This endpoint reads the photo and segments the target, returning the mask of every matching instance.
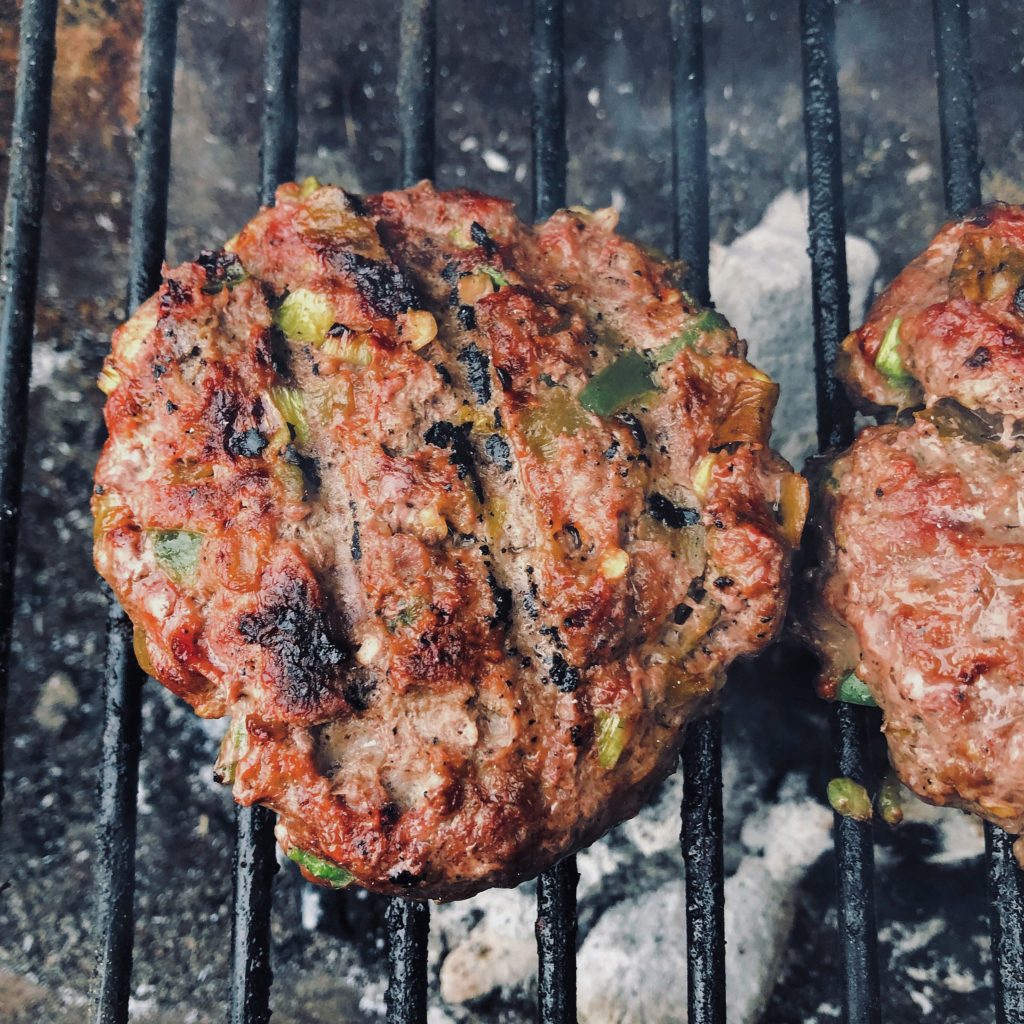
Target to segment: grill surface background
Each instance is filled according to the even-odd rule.
[[[84,500],[97,443],[98,394],[88,387],[123,299],[129,167],[122,137],[86,139],[72,105],[73,84],[58,73],[36,364],[50,380],[33,391],[7,753],[10,782],[0,849],[11,888],[0,897],[0,970],[32,971],[42,991],[10,990],[0,973],[0,1008],[30,1019],[80,1020],[80,1012],[60,992],[84,992],[91,965],[91,943],[82,940],[89,919],[102,605],[89,568]],[[204,785],[197,769],[209,761],[201,728],[155,689],[145,700],[135,994],[177,1019],[189,1006],[218,1021],[226,992],[232,815],[224,799]],[[943,209],[935,93],[930,77],[931,13],[927,4],[840,8],[839,35],[843,88],[848,227],[878,243],[887,277],[924,243]],[[567,10],[569,201],[606,204],[613,186],[626,195],[625,229],[668,249],[672,243],[669,5],[637,2],[616,5],[599,24]],[[178,259],[235,230],[256,203],[263,9],[234,4],[183,4],[171,208],[171,251]],[[771,17],[758,5],[706,4],[713,232],[720,240],[751,224],[782,185],[803,185],[804,160],[797,11]],[[299,170],[375,189],[393,184],[398,170],[393,98],[398,32],[396,12],[363,24],[353,12],[339,36],[337,13],[311,2],[305,9]],[[529,167],[528,16],[502,9],[467,11],[442,2],[439,44],[439,179],[513,195],[529,211],[529,178],[487,170],[478,153],[458,148],[467,135]],[[379,902],[347,897],[331,915],[342,940],[299,930],[294,875],[279,876],[275,909],[278,1019],[308,1020],[346,1017],[338,966],[352,938],[382,927]],[[981,866],[915,867],[923,837],[910,831],[885,839],[905,859],[879,867],[881,924],[914,923],[942,906],[949,925],[925,958],[947,943],[969,969],[981,962],[969,940],[986,934]],[[987,4],[974,27],[983,157],[1001,180],[989,191],[1021,200],[1020,41],[1010,5]],[[747,756],[760,762],[809,764],[819,784],[829,771],[824,715],[796,681],[771,684],[749,672],[726,701],[726,744],[756,720],[770,723],[761,745]],[[833,902],[830,865],[823,861],[808,879],[783,979],[773,999],[772,1020],[810,1019],[840,991],[833,921],[820,922]],[[935,1003],[938,1019],[991,1020],[986,992]],[[885,973],[887,1016],[916,1016],[906,976]],[[42,683],[59,667],[69,672],[80,703],[53,706]],[[84,66],[103,93],[120,83],[116,35],[102,64]],[[905,173],[925,159],[936,169],[931,178],[908,187]],[[89,41],[82,25],[61,37],[68,48]],[[950,885],[965,886],[964,902],[943,907]],[[787,716],[800,749],[785,750]],[[125,74],[124,97],[137,94],[137,83]],[[883,964],[901,932],[890,928]],[[818,745],[817,764],[808,755],[808,738]],[[138,24],[127,24],[125,40],[138,36]],[[13,39],[13,18],[0,31]]]

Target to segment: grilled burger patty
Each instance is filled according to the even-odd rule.
[[[865,429],[846,453],[818,469],[819,512],[814,514],[820,561],[810,629],[823,657],[822,689],[829,696],[853,672],[883,709],[891,760],[905,784],[930,802],[962,806],[1015,833],[1024,829],[1024,533],[1024,454],[1021,431],[1024,414],[1024,209],[999,205],[945,226],[921,256],[911,263],[876,302],[865,325],[845,339],[840,367],[853,396],[867,409],[889,408],[891,424]]]
[[[135,623],[137,649],[144,668],[206,717],[231,716],[217,769],[240,803],[262,802],[277,811],[280,845],[312,880],[421,897],[454,898],[533,875],[637,811],[650,787],[674,768],[684,723],[718,690],[729,662],[770,642],[784,614],[790,554],[802,527],[807,490],[767,443],[777,388],[744,360],[744,345],[721,317],[699,307],[673,284],[676,270],[616,235],[613,211],[563,210],[533,229],[520,222],[507,202],[470,192],[438,192],[429,184],[364,198],[311,181],[287,185],[226,247],[166,272],[163,285],[116,334],[101,377],[109,437],[95,475],[96,564]]]

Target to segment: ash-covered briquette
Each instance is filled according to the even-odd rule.
[[[846,453],[816,469],[819,512],[815,516],[819,563],[806,621],[824,662],[821,684],[827,696],[864,683],[884,712],[890,757],[904,783],[930,802],[961,806],[1017,834],[1024,828],[1024,593],[1024,449],[1024,208],[996,204],[946,226],[875,303],[865,324],[845,340],[839,365],[855,400],[866,408],[883,409],[892,422],[864,430]]]
[[[701,309],[675,285],[676,271],[615,234],[612,211],[563,210],[536,228],[519,222],[508,202],[469,192],[438,193],[431,185],[359,198],[312,181],[288,186],[228,246],[168,272],[163,286],[117,334],[101,377],[110,436],[96,473],[96,563],[135,622],[139,655],[148,670],[205,716],[231,716],[217,771],[241,803],[263,802],[278,812],[280,845],[313,881],[445,899],[529,877],[636,811],[652,785],[674,767],[685,722],[713,696],[734,656],[757,651],[774,636],[785,610],[789,558],[807,506],[803,484],[766,444],[777,388],[744,360],[744,346],[722,318]]]

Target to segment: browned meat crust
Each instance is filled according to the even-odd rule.
[[[729,660],[769,643],[784,613],[788,560],[807,506],[801,483],[766,445],[776,388],[745,362],[743,345],[721,318],[700,310],[672,284],[672,271],[615,234],[612,212],[562,211],[535,229],[522,225],[506,202],[467,192],[438,193],[429,185],[367,198],[312,184],[286,186],[227,248],[167,272],[163,286],[116,335],[102,378],[110,436],[96,473],[96,562],[136,624],[140,654],[154,675],[206,716],[232,716],[219,769],[241,803],[264,802],[279,814],[279,842],[314,877],[339,864],[369,889],[447,899],[529,877],[636,811],[651,785],[674,767],[684,723],[721,684]]]
[[[873,406],[919,407],[890,425],[864,430],[849,450],[818,470],[815,524],[820,560],[809,616],[811,634],[823,657],[822,689],[829,697],[850,671],[866,684],[883,710],[891,760],[905,783],[929,802],[960,805],[1017,834],[1024,826],[1024,716],[1019,684],[1024,675],[1024,457],[1017,434],[1024,409],[1024,210],[996,205],[946,227],[876,302],[864,326],[845,339],[843,369],[854,396]],[[878,355],[893,323],[898,322],[895,362]]]

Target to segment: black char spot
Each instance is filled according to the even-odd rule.
[[[473,343],[463,347],[457,357],[459,362],[465,364],[467,381],[480,404],[487,404],[491,398],[490,361],[487,355]]]
[[[975,369],[985,367],[991,360],[991,354],[989,349],[983,346],[979,346],[965,361],[965,366]]]
[[[240,616],[238,624],[239,633],[248,643],[257,644],[270,654],[278,668],[283,688],[282,698],[287,707],[304,712],[315,712],[332,689],[336,674],[334,669],[346,660],[346,652],[331,635],[324,609],[314,598],[305,580],[284,576],[275,580],[260,609]]]
[[[700,522],[700,514],[698,510],[677,505],[659,492],[654,492],[648,496],[647,502],[648,512],[654,519],[668,527],[676,529],[695,525]]]
[[[353,560],[357,562],[361,560],[362,556],[360,533],[360,527],[355,503],[350,501],[349,506],[353,519],[353,529],[350,549]]]
[[[419,884],[421,877],[405,869],[404,869],[389,875],[389,881],[397,885],[407,888],[412,888]]]
[[[467,305],[459,305],[457,312],[457,319],[459,324],[462,329],[467,331],[476,329],[476,319],[474,307]]]
[[[418,308],[421,304],[412,283],[402,270],[389,262],[371,259],[349,250],[328,254],[329,261],[339,269],[351,274],[361,295],[378,314],[389,317],[395,317],[411,308]]]
[[[256,458],[260,457],[268,445],[268,440],[257,428],[251,427],[243,431],[230,433],[227,438],[226,449],[232,455],[237,457]]]
[[[297,450],[293,444],[289,444],[283,449],[282,456],[287,463],[300,467],[308,492],[313,493],[318,492],[321,485],[321,476],[317,460]]]
[[[491,238],[485,228],[475,220],[471,225],[470,234],[472,241],[483,249],[488,258],[494,255],[497,250],[497,246]]]
[[[365,675],[350,680],[342,687],[342,693],[345,699],[352,709],[357,712],[362,712],[368,709],[376,690],[376,682],[371,676]]]
[[[162,313],[166,313],[177,306],[184,305],[192,301],[192,291],[189,286],[183,285],[173,278],[167,278],[166,283],[166,288],[160,299],[159,305]]]
[[[451,450],[450,461],[457,468],[460,479],[469,479],[478,500],[483,501],[483,489],[476,472],[473,451],[469,436],[472,426],[468,423],[457,426],[447,421],[439,421],[431,426],[424,435],[424,441],[438,448]]]
[[[513,465],[510,446],[507,441],[499,435],[493,434],[487,437],[485,441],[485,449],[488,456],[497,467],[505,471],[512,471]]]
[[[512,607],[512,591],[500,585],[493,573],[488,573],[488,583],[490,588],[495,609],[494,615],[489,619],[492,626],[501,626],[506,627],[510,624]]]
[[[581,680],[579,670],[567,663],[561,655],[556,653],[552,659],[550,675],[550,679],[557,689],[563,692],[573,692],[579,685]]]
[[[616,418],[628,428],[637,445],[641,450],[645,448],[647,444],[647,437],[642,425],[635,415],[628,413],[619,413]]]

